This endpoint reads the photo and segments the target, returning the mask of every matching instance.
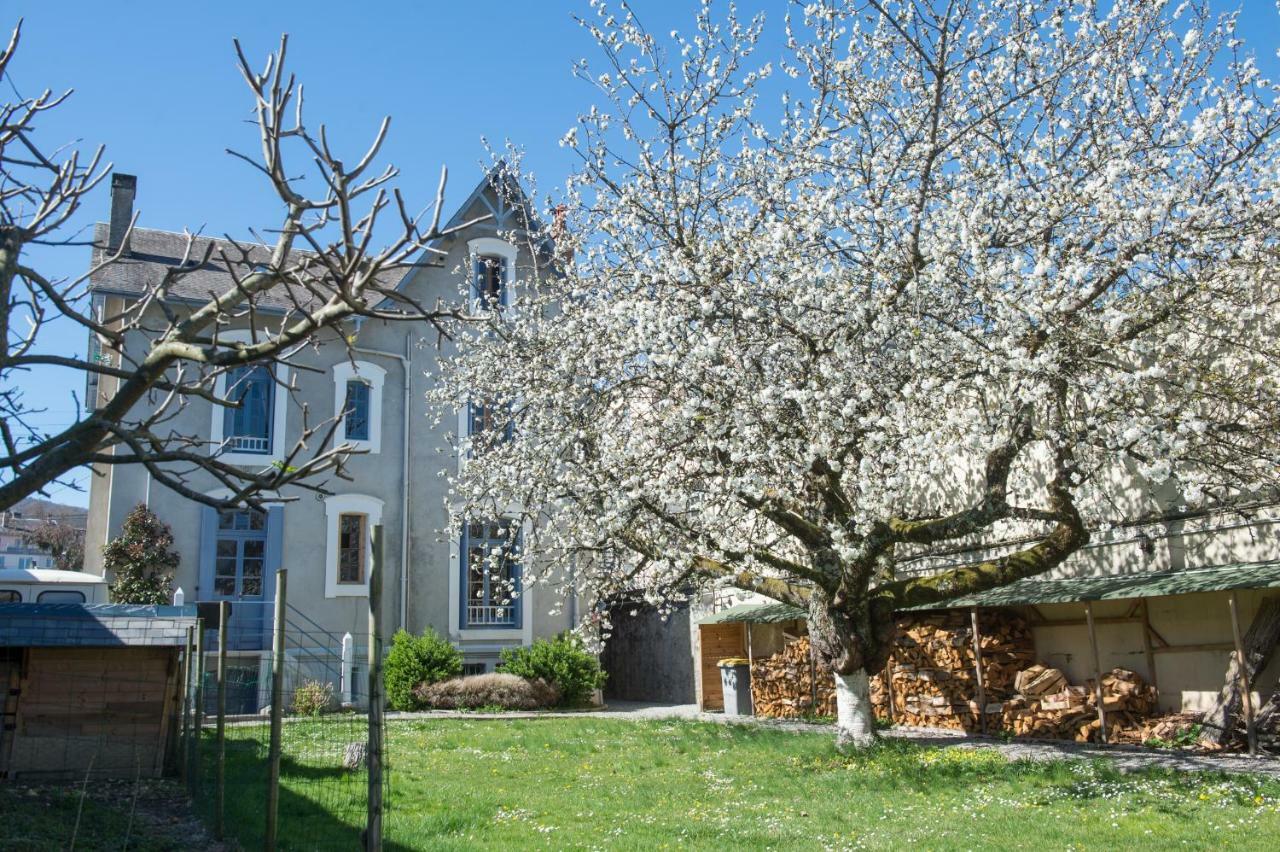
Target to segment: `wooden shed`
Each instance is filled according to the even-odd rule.
[[[699,710],[724,710],[723,691],[718,663],[721,659],[767,657],[782,649],[788,639],[807,634],[805,612],[799,608],[776,602],[738,604],[698,619],[698,667],[696,689]]]
[[[196,624],[195,607],[56,604],[4,604],[0,606],[0,683],[4,688],[3,724],[0,728],[0,779],[82,779],[86,777],[155,777],[163,773],[175,736],[181,701],[180,658],[190,628]]]

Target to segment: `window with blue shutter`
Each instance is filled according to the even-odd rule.
[[[476,257],[473,273],[473,295],[481,311],[504,304],[507,259],[500,256],[485,255]]]
[[[272,450],[272,435],[274,400],[274,384],[270,368],[264,365],[249,365],[230,370],[226,375],[227,399],[239,403],[239,407],[226,409],[224,413],[224,438],[232,451],[244,453],[270,454]]]
[[[520,627],[520,608],[518,602],[521,579],[520,553],[522,540],[521,531],[517,529],[512,537],[512,522],[506,518],[494,521],[471,521],[463,525],[461,541],[462,601],[462,624],[466,627]]]
[[[349,380],[346,385],[344,430],[345,439],[353,441],[368,441],[370,434],[371,385],[363,380]]]
[[[514,426],[510,404],[500,404],[490,401],[471,401],[468,408],[468,437],[482,436],[486,433],[498,433],[486,436],[486,440],[496,443],[511,440],[514,433]]]

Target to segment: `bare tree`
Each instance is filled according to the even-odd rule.
[[[73,148],[49,153],[33,138],[40,116],[64,103],[70,92],[15,96],[0,111],[0,339],[0,510],[65,479],[81,465],[144,465],[155,479],[184,496],[209,504],[254,503],[257,495],[290,485],[324,491],[322,474],[341,476],[350,447],[332,443],[340,415],[313,423],[304,415],[301,436],[280,461],[257,471],[225,462],[208,436],[178,430],[175,415],[196,399],[227,408],[238,406],[234,382],[218,378],[249,364],[288,364],[326,328],[346,340],[340,325],[355,317],[426,323],[442,335],[458,313],[452,306],[420,304],[395,286],[410,268],[440,254],[432,242],[473,222],[442,230],[440,216],[447,172],[443,170],[434,204],[412,213],[394,184],[397,168],[374,166],[390,124],[384,119],[368,149],[350,166],[332,150],[323,124],[314,131],[303,120],[303,88],[285,68],[287,36],[278,48],[256,72],[236,41],[239,68],[253,98],[261,149],[256,157],[228,151],[257,170],[278,198],[280,225],[263,244],[208,240],[187,232],[181,259],[111,314],[95,309],[89,292],[91,281],[126,256],[135,216],[120,224],[120,239],[95,242],[93,263],[86,273],[71,280],[51,278],[29,264],[25,252],[32,245],[75,246],[76,235],[64,236],[68,223],[110,170],[100,147],[87,157]],[[96,398],[77,402],[76,422],[53,435],[37,428],[17,382],[31,367],[63,367],[98,378]],[[55,319],[78,324],[101,345],[102,355],[83,358],[41,353],[38,343]],[[197,474],[209,474],[231,494],[225,501],[211,498],[192,484]],[[6,74],[19,44],[21,22],[0,57],[0,76]],[[192,275],[211,268],[227,273],[202,293]],[[294,158],[311,163],[309,168],[291,165]],[[301,189],[304,176],[317,191]]]

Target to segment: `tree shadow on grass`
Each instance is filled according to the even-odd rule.
[[[355,850],[362,849],[367,809],[368,776],[366,770],[349,770],[336,763],[328,765],[300,761],[288,754],[282,754],[277,815],[277,849],[284,850]],[[225,822],[227,838],[234,838],[244,849],[262,848],[265,838],[269,771],[268,753],[264,744],[253,740],[227,741],[225,768]],[[208,825],[214,825],[216,771],[214,749],[210,742],[202,755],[202,783],[196,806]],[[388,808],[388,791],[384,783],[383,848],[397,852],[411,849],[394,840],[394,814]]]

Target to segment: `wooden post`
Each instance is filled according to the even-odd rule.
[[[816,673],[815,658],[811,635],[809,638],[809,651],[808,655],[811,692],[811,707],[816,716],[818,710],[816,700]]]
[[[895,705],[892,687],[892,678],[893,656],[891,652],[885,666],[883,674],[887,706],[888,717],[888,721],[892,723],[896,722],[895,715]]]
[[[1238,596],[1236,590],[1231,590],[1229,597],[1229,604],[1232,630],[1239,677],[1242,705],[1245,717],[1248,751],[1251,756],[1257,756],[1257,740],[1256,721],[1251,690],[1251,684],[1243,645],[1238,612]]]
[[[975,657],[975,667],[977,692],[978,711],[980,730],[984,735],[987,731],[985,707],[986,703],[985,682],[981,646],[981,638],[978,614],[978,610],[975,606],[971,611],[971,624],[973,645]]]
[[[1096,706],[1100,727],[1100,738],[1103,743],[1107,743],[1107,729],[1104,702],[1104,697],[1101,679],[1099,652],[1093,613],[1092,601],[1085,601],[1086,621],[1090,640],[1092,668],[1095,684],[1095,694]]]
[[[204,696],[203,684],[205,667],[204,656],[204,626],[203,619],[198,619],[195,631],[194,662],[194,681],[192,754],[191,761],[191,788],[193,797],[198,799],[203,768],[201,760],[202,754],[201,742],[204,718],[204,710],[203,706]]]
[[[193,630],[190,626],[187,630],[181,675],[182,691],[180,741],[179,757],[180,777],[184,783],[189,783],[190,775],[189,759],[190,727],[189,720],[192,660],[194,640]]]
[[[1149,675],[1148,680],[1151,686],[1156,690],[1157,696],[1159,691],[1154,650],[1151,640],[1151,629],[1149,614],[1148,599],[1142,598],[1142,622],[1143,646]]]
[[[379,852],[382,848],[382,798],[383,754],[382,729],[383,715],[382,654],[380,630],[383,553],[383,526],[374,525],[372,532],[372,557],[368,580],[368,702],[368,781],[365,849],[371,852]]]
[[[226,600],[219,602],[216,715],[216,747],[215,838],[220,841],[224,839],[225,789],[225,736],[227,630],[229,615],[229,604]]]
[[[270,724],[269,758],[266,821],[264,844],[265,850],[275,850],[277,846],[277,835],[283,704],[283,681],[285,662],[285,610],[287,590],[287,569],[279,569],[276,573],[276,596],[274,610]]]

